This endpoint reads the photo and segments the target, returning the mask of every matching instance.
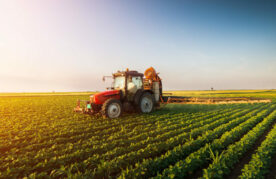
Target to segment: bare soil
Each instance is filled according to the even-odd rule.
[[[272,159],[272,163],[270,167],[270,173],[268,173],[268,175],[264,178],[269,179],[276,179],[276,154]]]

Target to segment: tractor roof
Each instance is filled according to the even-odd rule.
[[[114,78],[115,77],[120,76],[139,76],[143,77],[144,74],[142,73],[140,73],[136,71],[130,71],[126,70],[128,71],[119,71],[115,73],[113,73]]]

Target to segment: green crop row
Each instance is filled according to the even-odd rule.
[[[271,113],[275,108],[276,107],[272,106],[268,109],[266,109],[259,113],[255,116],[253,116],[245,122],[234,128],[230,131],[223,134],[220,138],[215,140],[210,144],[207,143],[206,145],[197,151],[191,154],[184,160],[182,160],[178,162],[173,166],[164,170],[163,173],[158,175],[157,178],[168,177],[176,176],[180,178],[186,177],[189,175],[193,174],[193,172],[204,166],[206,164],[210,162],[210,161],[205,159],[211,157],[211,155],[210,151],[215,151],[222,152],[223,149],[237,140],[244,134],[249,131],[258,123],[265,117]]]
[[[188,133],[184,133],[175,137],[170,138],[166,140],[159,140],[159,142],[154,144],[147,145],[147,147],[137,151],[133,151],[124,155],[117,157],[112,160],[96,167],[102,169],[100,170],[96,170],[91,176],[98,178],[99,177],[107,177],[106,172],[107,171],[109,171],[109,175],[118,175],[122,170],[122,169],[149,158],[156,157],[161,155],[167,151],[171,150],[175,147],[179,145],[181,145],[201,135],[206,131],[211,130],[223,124],[228,122],[228,118],[223,118],[225,117],[222,115],[214,120],[211,118],[207,120],[212,121],[212,123],[206,124],[204,126],[204,121],[201,126],[192,130]],[[246,112],[241,114],[237,113],[232,116],[232,119],[240,115],[243,115],[249,111]]]
[[[193,139],[168,151],[161,156],[154,159],[150,158],[145,160],[141,163],[136,163],[135,168],[131,169],[127,169],[122,172],[122,178],[131,178],[135,177],[139,178],[141,177],[146,178],[154,176],[159,172],[166,168],[170,165],[174,164],[178,160],[185,158],[189,154],[196,150],[205,145],[206,142],[210,142],[218,137],[228,130],[232,129],[234,127],[244,121],[250,116],[255,114],[263,108],[257,110],[251,109],[254,111],[250,112],[247,110],[242,111],[226,118],[222,118],[217,128],[207,130],[200,136],[194,140]]]
[[[223,178],[225,174],[226,175],[230,173],[232,168],[234,167],[236,163],[238,163],[240,158],[245,154],[248,149],[250,149],[255,142],[262,133],[272,124],[276,117],[276,111],[274,111],[268,116],[260,123],[257,125],[250,131],[237,142],[229,146],[228,146],[227,150],[225,150],[220,159],[221,160],[214,160],[212,164],[210,164],[208,168],[204,170],[204,173],[203,178]]]
[[[93,168],[97,168],[98,166],[94,164],[100,165],[99,161],[100,162],[111,158],[115,158],[126,153],[135,153],[135,151],[141,147],[138,146],[145,147],[148,145],[143,144],[143,142],[138,142],[133,145],[128,146],[130,147],[116,148],[112,151],[111,148],[107,148],[113,143],[108,143],[110,144],[105,146],[103,145],[96,145],[100,147],[99,149],[95,148],[88,149],[84,151],[78,150],[73,151],[69,154],[64,154],[50,158],[49,157],[50,154],[46,152],[46,149],[43,149],[40,153],[40,159],[36,161],[37,157],[36,155],[34,159],[28,162],[28,157],[24,159],[21,158],[17,163],[18,164],[14,163],[13,168],[25,163],[29,166],[32,166],[32,163],[36,163],[38,164],[28,169],[24,168],[18,169],[10,173],[11,175],[15,173],[20,173],[20,170],[26,172],[28,171],[31,172],[42,170],[48,173],[53,169],[59,167],[60,165],[64,165],[69,166],[73,164],[83,171],[86,167]],[[217,121],[217,126],[223,121],[218,121],[219,116],[212,118],[207,118],[206,120],[207,122],[202,121],[194,122],[187,122],[191,124],[185,128],[182,128],[183,132],[189,128],[193,128],[193,125],[198,127],[198,124],[203,125],[210,121],[209,123],[213,121]],[[144,142],[156,141],[163,141],[162,137],[167,135],[163,134],[165,135],[161,135],[156,138],[148,138],[151,139]],[[108,151],[105,155],[101,154],[101,155],[98,154],[90,155],[96,152],[94,151]],[[238,111],[233,109],[232,113],[226,113],[221,116],[227,116]],[[170,136],[169,134],[167,138],[174,138],[176,135]],[[180,143],[182,135],[177,138]],[[174,134],[175,131],[172,130],[170,133]],[[150,148],[144,152],[150,151]],[[197,133],[199,134],[202,132],[200,131]],[[185,133],[186,137],[188,135]],[[162,143],[158,142],[162,145]],[[79,162],[75,164],[75,162]]]
[[[262,143],[261,145],[257,150],[255,154],[254,153],[249,163],[245,165],[243,169],[242,170],[242,174],[238,177],[243,179],[250,178],[265,178],[265,175],[269,172],[269,168],[271,164],[274,155],[275,158],[276,150],[276,123],[273,128],[266,137],[266,138]],[[276,118],[273,119],[276,120]]]
[[[110,142],[105,145],[104,144],[98,145],[92,141],[88,140],[90,146],[84,145],[74,145],[74,148],[71,147],[72,150],[66,155],[67,151],[63,151],[59,149],[54,148],[55,146],[48,149],[44,148],[33,156],[27,154],[34,154],[33,152],[29,152],[29,153],[25,151],[25,155],[17,161],[13,161],[13,165],[8,165],[11,167],[15,167],[19,166],[23,164],[26,164],[31,167],[33,162],[38,164],[46,160],[51,161],[51,157],[58,161],[67,160],[63,163],[70,163],[69,161],[83,160],[93,154],[92,158],[96,153],[101,154],[108,152],[108,156],[105,158],[110,158],[111,153],[114,146],[117,146],[114,151],[115,156],[120,154],[120,150],[118,150],[119,144],[123,144],[127,141],[133,142],[137,142],[139,140],[130,140],[126,138],[123,140],[119,140],[118,143],[115,141]],[[143,142],[139,142],[132,146],[131,143],[127,143],[127,145],[123,145],[123,149],[127,146],[131,145],[130,150],[128,151],[133,151],[138,148],[145,147],[149,143],[166,139],[175,136],[176,131],[172,130],[170,132],[160,135],[156,138],[149,138],[149,136],[144,136],[148,139]],[[95,161],[100,161],[105,156],[101,155],[101,159],[95,156]],[[92,148],[84,151],[79,151],[78,147],[79,148]],[[184,128],[181,128],[182,132],[192,127],[188,127]],[[58,145],[67,148],[66,142],[64,146],[62,143]],[[51,165],[53,168],[59,165],[57,161],[55,166]],[[55,153],[52,152],[52,156],[49,151],[58,151]],[[31,157],[33,157],[33,160],[27,160]],[[199,122],[202,123],[204,124],[204,121]],[[51,168],[46,165],[45,167]],[[208,121],[211,121],[211,117]],[[193,120],[197,122],[197,119]],[[60,153],[62,155],[56,155]],[[49,165],[52,162],[48,162]],[[35,166],[33,170],[36,170]],[[23,167],[22,170],[26,170]],[[190,121],[189,123],[194,123]],[[4,167],[4,165],[1,166]]]
[[[180,128],[183,123],[183,119],[190,118],[191,120],[185,121],[185,125],[186,124],[200,120],[205,118],[206,119],[216,114],[217,113],[211,113],[198,118],[198,115],[185,116],[179,115],[178,116],[174,115],[169,116],[165,115],[160,117],[157,126],[154,120],[149,127],[146,126],[144,121],[142,117],[138,117],[137,121],[139,121],[140,125],[136,122],[133,125],[133,122],[129,123],[134,127],[140,129],[135,133],[133,133],[137,130],[132,130],[133,128],[128,125],[124,125],[124,130],[121,130],[121,126],[124,124],[117,125],[120,126],[116,128],[112,128],[113,131],[107,130],[102,130],[107,128],[105,126],[103,123],[99,131],[102,132],[97,135],[94,124],[84,124],[85,129],[78,125],[76,129],[70,128],[70,132],[66,127],[67,131],[63,134],[60,130],[57,134],[50,131],[47,134],[47,136],[40,134],[43,137],[39,141],[35,140],[31,141],[37,137],[25,133],[26,137],[25,136],[25,141],[19,140],[13,140],[11,145],[5,147],[12,148],[17,148],[18,146],[22,147],[24,146],[29,146],[33,143],[39,142],[39,145],[34,146],[29,150],[34,150],[37,148],[47,148],[54,144],[48,140],[55,142],[62,143],[66,143],[80,140],[81,139],[86,139],[92,138],[90,139],[94,141],[98,140],[102,142],[103,140],[105,141],[109,139],[113,141],[113,140],[121,137],[121,136],[129,138],[131,134],[137,138],[137,133],[141,134],[141,132],[145,131],[145,133],[153,131],[157,127],[167,130],[171,129],[163,128],[169,125],[172,129],[173,127],[178,128],[173,124],[179,124]],[[149,116],[147,119],[147,124],[153,117]],[[112,138],[111,139],[109,133],[113,133]],[[224,114],[228,109],[224,111],[219,111]],[[56,138],[55,141],[51,140],[52,138]],[[114,129],[118,130],[117,134]],[[57,128],[60,126],[54,126]],[[2,143],[6,143],[3,140]],[[198,119],[194,121],[193,119]],[[203,114],[198,114],[201,115]],[[123,123],[125,122],[120,122]],[[63,129],[65,128],[60,128]]]

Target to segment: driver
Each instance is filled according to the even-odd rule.
[[[128,91],[133,94],[135,94],[137,90],[137,87],[135,83],[134,84],[131,77],[129,77],[128,80]]]

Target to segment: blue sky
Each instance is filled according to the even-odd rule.
[[[151,65],[160,73],[165,89],[170,90],[204,90],[212,88],[219,89],[267,89],[276,88],[276,1],[159,1],[155,0],[147,1],[100,1],[68,0],[50,1],[28,0],[23,0],[0,1],[0,92],[66,91],[104,90],[106,86],[110,86],[111,80],[105,83],[101,81],[103,75],[109,75],[113,72],[127,68],[134,69],[142,72]]]

